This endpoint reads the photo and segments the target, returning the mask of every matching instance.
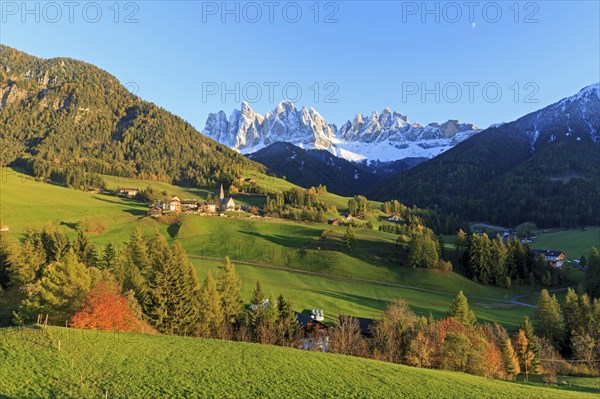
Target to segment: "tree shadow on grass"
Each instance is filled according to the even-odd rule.
[[[142,217],[147,215],[147,211],[140,209],[124,209],[122,211],[130,214],[134,216]]]

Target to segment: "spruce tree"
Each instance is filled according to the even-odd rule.
[[[521,365],[521,369],[525,372],[525,381],[528,382],[528,376],[532,369],[533,353],[529,349],[529,343],[527,339],[523,330],[519,330],[516,334],[514,338],[514,343],[517,354]]]
[[[298,326],[297,316],[295,311],[292,308],[292,304],[286,300],[282,293],[277,297],[278,318],[277,322],[278,328],[278,332],[280,344],[285,345],[291,342],[295,336]]]
[[[105,245],[103,253],[101,265],[101,269],[112,270],[114,269],[117,258],[117,254],[113,244],[109,242]]]
[[[260,321],[264,316],[265,308],[265,295],[262,289],[260,281],[257,281],[250,301],[250,305],[249,322],[251,327],[255,328]]]
[[[559,351],[563,343],[564,333],[564,324],[559,303],[555,295],[551,297],[546,289],[542,289],[535,314],[536,329],[541,336],[547,338]]]
[[[600,298],[600,249],[593,247],[589,258],[587,261],[587,267],[585,275],[585,287],[586,291],[591,298]]]
[[[214,280],[210,271],[209,270],[201,290],[199,312],[199,331],[201,336],[208,337],[217,337],[225,320],[220,295],[215,280]]]
[[[8,241],[7,235],[0,233],[0,288],[7,289],[11,283],[10,278],[11,268],[10,256],[11,250],[11,246]]]
[[[504,338],[500,343],[500,349],[501,349],[504,366],[506,372],[511,378],[515,378],[520,372],[520,365],[519,360],[512,345],[512,341],[508,338]]]
[[[130,259],[144,277],[144,278],[149,279],[151,272],[150,260],[148,246],[144,237],[140,229],[136,228],[132,234],[128,243],[127,244],[126,249],[129,254]],[[159,237],[165,238],[161,235],[157,233],[153,238],[152,243]]]
[[[533,354],[533,358],[531,362],[531,373],[538,373],[540,368],[540,348],[537,341],[537,337],[535,335],[534,327],[527,316],[525,316],[520,328],[524,333],[527,339],[528,343],[528,348],[531,352]]]
[[[84,234],[83,230],[79,228],[77,230],[77,236],[72,245],[75,252],[79,258],[81,262],[91,267],[97,265],[98,261],[98,257],[97,252],[95,247]]]
[[[92,287],[92,278],[88,269],[79,260],[73,250],[69,250],[62,259],[49,265],[44,269],[43,274],[35,290],[31,291],[31,296],[24,301],[21,310],[32,319],[39,314],[48,314],[52,324],[63,325],[80,309],[84,300]]]
[[[347,249],[351,249],[355,246],[356,242],[356,239],[354,229],[351,223],[347,226],[347,227],[346,231],[344,235],[344,240],[343,238],[344,245]]]
[[[230,261],[229,257],[226,257],[223,265],[219,266],[220,270],[218,278],[218,288],[221,298],[222,307],[225,319],[227,323],[234,323],[239,317],[242,311],[243,300],[242,300],[240,292],[241,288],[241,280],[236,273],[234,264]]]
[[[464,325],[469,327],[473,327],[476,322],[476,317],[473,311],[469,308],[468,301],[466,297],[461,290],[459,291],[456,296],[452,305],[449,311],[449,316],[453,317],[459,320]]]

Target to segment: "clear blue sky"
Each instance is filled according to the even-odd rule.
[[[345,1],[316,3],[312,0],[304,2],[275,1],[272,9],[263,2],[228,2],[226,6],[234,12],[228,15],[221,2],[181,1],[120,2],[118,16],[113,1],[98,2],[102,15],[97,17],[95,5],[84,1],[72,10],[58,1],[59,9],[46,3],[26,3],[31,13],[26,13],[21,2],[1,1],[0,42],[40,57],[66,56],[90,62],[110,72],[123,83],[134,82],[140,96],[181,116],[201,130],[208,114],[223,109],[228,115],[246,97],[257,112],[266,113],[285,97],[283,86],[288,83],[288,97],[296,97],[295,86],[303,89],[297,104],[315,107],[329,122],[341,124],[359,112],[367,113],[389,107],[420,123],[441,122],[455,118],[485,127],[492,123],[511,120],[575,93],[584,86],[600,81],[600,10],[598,1],[549,1],[527,2],[477,2],[472,14],[464,2],[427,2],[430,15],[422,7],[423,2],[381,1]],[[206,91],[224,84],[235,92],[236,81],[239,85],[238,99],[232,94],[223,99]],[[439,81],[439,102],[431,92],[423,99],[420,94],[422,84],[435,92]],[[499,86],[503,94],[497,102],[491,102]],[[469,100],[468,82],[477,83]],[[134,23],[125,23],[126,16],[132,13]],[[269,98],[269,84],[273,85],[274,99]],[[257,99],[256,85],[261,87],[262,95]],[[500,4],[500,17],[494,4]],[[298,5],[303,15],[297,18]]]

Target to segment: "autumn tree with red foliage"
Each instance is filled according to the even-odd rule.
[[[154,329],[146,323],[136,318],[125,296],[119,294],[115,284],[109,281],[100,280],[97,284],[90,292],[86,298],[82,309],[72,317],[70,325],[75,328],[108,331],[141,332],[154,332]]]

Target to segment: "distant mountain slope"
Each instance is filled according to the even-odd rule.
[[[582,89],[578,94],[511,122],[487,129],[434,159],[402,174],[396,175],[379,183],[369,194],[378,199],[395,198],[422,206],[439,206],[448,211],[457,213],[472,220],[484,220],[504,225],[512,225],[525,221],[534,221],[540,226],[576,226],[584,224],[600,225],[600,209],[597,205],[600,197],[600,83]]]
[[[0,46],[0,139],[2,143],[3,164],[18,158],[37,176],[62,181],[74,185],[85,185],[90,172],[139,177],[184,185],[204,185],[232,179],[246,169],[264,170],[264,168],[233,151],[203,136],[184,120],[132,94],[111,75],[95,66],[68,58],[40,59],[6,46]]]
[[[324,149],[338,157],[351,161],[368,161],[391,162],[407,158],[432,158],[480,131],[476,126],[452,120],[442,124],[433,123],[425,126],[410,122],[407,117],[399,113],[386,109],[380,114],[373,112],[369,118],[359,113],[352,121],[348,121],[339,129],[333,124],[329,124],[315,109],[303,107],[300,111],[290,101],[283,101],[271,112],[267,113],[264,117],[255,113],[247,103],[243,102],[240,110],[234,110],[228,119],[223,111],[209,115],[203,133],[219,142],[245,154],[253,153],[271,144],[278,142],[287,142],[305,149]]]
[[[264,165],[272,172],[279,176],[285,176],[286,180],[298,185],[305,187],[317,186],[321,184],[325,185],[330,192],[346,196],[351,196],[357,194],[363,194],[381,179],[396,172],[408,170],[426,159],[408,159],[391,162],[381,163],[351,162],[333,155],[326,150],[304,149],[289,143],[277,142],[254,153],[248,155],[249,158]]]

